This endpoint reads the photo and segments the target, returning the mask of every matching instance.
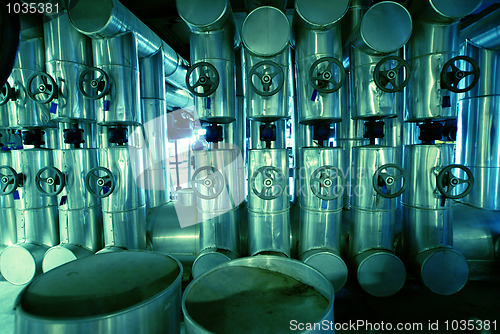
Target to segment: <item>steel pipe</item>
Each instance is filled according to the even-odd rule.
[[[478,20],[471,23],[463,27],[461,25],[460,37],[464,40],[469,40],[473,43],[484,48],[499,51],[500,45],[500,27],[497,25],[500,20],[500,6],[497,4],[487,9],[489,12]],[[465,22],[466,25],[469,22]]]

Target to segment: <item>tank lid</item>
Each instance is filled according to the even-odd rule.
[[[165,255],[151,252],[129,251],[114,253],[108,253],[86,257],[69,263],[49,271],[35,279],[23,292],[20,299],[20,305],[25,312],[38,316],[61,318],[79,318],[113,313],[125,309],[149,299],[169,287],[183,272],[177,260]]]
[[[431,7],[439,14],[445,17],[453,20],[457,20],[470,14],[475,10],[481,5],[482,0],[429,0]]]
[[[321,28],[338,22],[345,14],[349,8],[349,0],[339,0],[335,1],[327,0],[295,0],[295,8],[297,15],[308,24],[314,27]]]
[[[412,20],[409,12],[401,5],[394,2],[387,1],[378,3],[370,8],[365,14],[362,19],[360,30],[360,34],[363,41],[370,48],[379,53],[390,53],[396,51],[406,44],[410,37],[412,32]]]
[[[203,0],[177,0],[176,5],[179,16],[189,25],[195,26],[199,28],[208,27],[216,23],[224,16],[227,10],[228,4],[228,0],[213,0],[209,1]]]
[[[258,56],[273,56],[283,51],[289,44],[291,33],[291,29],[289,21],[285,14],[276,8],[267,6],[263,6],[256,9],[247,16],[242,27],[242,40],[246,49],[250,52]]]

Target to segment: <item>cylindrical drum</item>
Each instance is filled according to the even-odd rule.
[[[193,174],[191,182],[198,204],[198,210],[203,213],[209,220],[211,215],[216,216],[235,208],[245,199],[244,172],[244,168],[240,150],[234,149],[214,149],[212,150],[202,150],[194,152],[195,170]]]
[[[309,210],[320,211],[336,211],[342,209],[342,198],[346,183],[343,165],[342,148],[310,148],[300,148],[301,155],[302,167],[298,169],[299,185],[299,190],[298,194],[301,207]]]
[[[401,166],[394,164],[394,156],[395,148],[386,146],[368,145],[353,148],[353,152],[355,171],[354,178],[352,207],[359,209],[373,211],[393,211],[396,207],[395,197],[399,196],[404,190],[407,182],[405,172]]]
[[[50,120],[48,104],[40,104],[31,99],[28,94],[28,83],[30,76],[36,72],[42,72],[44,69],[45,58],[44,53],[45,52],[43,38],[40,37],[20,42],[18,54],[15,64],[8,82],[15,91],[16,101],[8,101],[9,115],[9,127],[14,128],[26,128],[47,127]],[[32,87],[35,93],[39,90],[33,82]],[[56,87],[51,88],[56,90]]]
[[[342,41],[340,31],[339,21],[345,14],[349,6],[349,1],[345,0],[333,2],[332,1],[319,0],[315,1],[295,1],[295,37],[299,109],[299,123],[310,124],[318,121],[341,122],[342,98],[343,90],[339,90],[345,77],[345,71],[341,62],[339,61],[342,57]],[[317,80],[318,76],[321,80]]]
[[[405,121],[415,122],[427,120],[438,120],[453,119],[457,117],[456,108],[456,94],[444,88],[441,78],[441,72],[446,71],[445,64],[453,57],[457,56],[458,46],[458,23],[444,25],[420,21],[416,21],[414,32],[409,44],[409,62],[411,65],[411,71],[408,92],[408,105],[406,109]],[[452,71],[449,67],[447,71]]]
[[[140,110],[140,89],[139,70],[136,41],[133,33],[125,33],[112,38],[100,39],[93,39],[92,43],[94,52],[94,65],[105,72],[109,80],[109,93],[100,99],[97,105],[97,122],[100,124],[110,125],[115,124],[138,124],[142,122],[141,113],[136,111]]]
[[[365,12],[357,29],[358,29],[351,40],[351,43],[357,48],[364,52],[374,54],[388,54],[398,50],[406,44],[412,33],[412,20],[410,14],[406,8],[396,2],[390,1],[383,1],[372,6]]]
[[[289,63],[290,55],[289,44],[291,33],[291,27],[286,15],[275,7],[263,6],[251,12],[244,21],[242,29],[242,39],[245,51],[246,98],[247,108],[247,117],[265,122],[271,122],[281,118],[289,118],[288,102],[289,80]]]
[[[6,195],[0,195],[0,255],[4,247],[12,245],[17,242],[17,232],[15,212],[15,200],[12,194]],[[0,166],[12,166],[11,153],[6,151],[0,151]],[[5,187],[3,181],[2,183],[2,187]]]
[[[287,211],[290,205],[289,190],[289,176],[288,159],[289,153],[287,149],[254,149],[256,150],[249,150],[248,162],[249,160],[248,175],[249,184],[248,207],[250,211],[263,213],[280,212]]]
[[[83,94],[78,89],[80,74],[92,65],[92,59],[91,40],[86,36],[78,32],[71,24],[66,11],[61,11],[58,16],[48,17],[44,23],[44,39],[46,47],[46,71],[55,81],[58,88],[57,107],[51,109],[51,118],[59,121],[64,120],[95,121],[95,113],[94,104],[92,100],[84,98]]]
[[[315,330],[298,330],[298,324],[313,323],[327,324],[322,333],[334,333],[333,312],[334,292],[330,282],[315,269],[298,261],[274,256],[259,256],[231,261],[208,272],[191,282],[184,292],[182,304],[187,333],[230,333],[237,327],[239,333],[289,333],[295,327],[298,333],[320,333]],[[228,311],[235,315],[227,318]]]
[[[129,252],[108,253],[84,258],[52,270],[31,283],[22,293],[16,304],[16,333],[40,333],[57,331],[61,333],[81,333],[90,331],[97,333],[180,333],[180,314],[182,265],[171,256],[150,252]]]
[[[284,255],[290,258],[291,239],[290,214],[288,210],[280,213],[269,213],[248,211],[248,241],[249,253],[251,256],[261,254],[275,254]]]
[[[404,149],[404,159],[405,169],[408,174],[408,188],[403,195],[402,203],[407,206],[417,208],[432,210],[447,209],[453,205],[453,201],[448,199],[444,199],[437,186],[437,179],[440,172],[444,168],[453,163],[454,159],[454,144],[442,144],[428,145],[419,144],[415,145],[406,145]]]
[[[311,211],[301,208],[300,215],[300,235],[298,243],[299,249],[299,258],[305,263],[315,268],[327,277],[332,283],[335,292],[340,291],[346,282],[347,278],[347,267],[340,255],[341,248],[342,210],[330,212]]]

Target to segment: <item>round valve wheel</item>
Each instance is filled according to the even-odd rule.
[[[219,74],[216,68],[211,64],[207,62],[199,62],[189,68],[186,75],[186,84],[189,91],[196,96],[201,97],[206,97],[214,93],[219,85]]]
[[[27,82],[27,92],[30,98],[35,102],[41,104],[45,104],[51,102],[55,98],[57,98],[57,91],[58,87],[54,79],[49,75],[43,72],[34,72],[29,78]]]
[[[478,63],[470,57],[466,56],[457,56],[446,62],[441,72],[441,77],[442,87],[456,93],[462,93],[471,90],[478,82],[480,75],[480,69]],[[473,79],[469,81],[467,86],[465,86],[466,80],[463,80],[472,75],[473,75]],[[466,68],[465,70],[460,69],[459,67]]]
[[[0,106],[3,105],[5,105],[8,101],[13,99],[13,90],[8,82],[5,82],[5,83],[0,90]]]
[[[322,57],[314,62],[311,67],[309,73],[309,80],[313,88],[320,93],[330,94],[340,89],[345,81],[345,69],[340,61],[332,57]]]
[[[194,173],[192,178],[192,182],[193,190],[198,197],[205,199],[213,199],[220,195],[224,187],[224,178],[222,174],[216,169],[210,166],[206,166],[198,169]]]
[[[271,96],[275,94],[282,89],[284,82],[284,72],[280,65],[275,62],[271,61],[263,61],[254,65],[251,69],[249,75],[249,79],[250,85],[253,91],[259,95],[264,96]]]
[[[442,169],[437,176],[436,184],[437,188],[442,195],[446,198],[453,199],[458,199],[462,198],[466,196],[470,193],[472,189],[474,184],[474,180],[473,175],[469,168],[465,166],[456,164],[452,164]],[[453,169],[458,169],[463,171],[467,175],[467,179],[462,179],[455,176],[452,172]],[[463,184],[466,185],[465,189],[455,195],[453,195],[455,188]]]
[[[65,177],[63,173],[58,169],[54,167],[45,167],[38,171],[35,177],[35,184],[38,191],[44,195],[49,196],[55,196],[61,193],[65,186]]]
[[[19,176],[13,168],[9,166],[0,166],[0,195],[9,195],[15,192],[19,186]]]
[[[253,174],[251,180],[251,187],[254,193],[260,198],[266,200],[270,200],[275,199],[281,196],[285,190],[288,182],[280,169],[270,166],[265,166],[256,170]]]
[[[95,100],[100,99],[107,95],[109,91],[110,83],[109,77],[105,71],[99,68],[89,68],[80,73],[78,87],[79,92],[85,97],[89,99]]]
[[[373,75],[375,83],[379,89],[385,92],[392,93],[400,91],[408,84],[410,76],[410,67],[408,63],[400,57],[396,56],[389,56],[382,59],[376,66],[374,70]],[[403,81],[402,79],[405,71],[405,78]]]
[[[95,167],[88,172],[86,176],[85,185],[88,192],[93,196],[99,198],[103,198],[107,197],[112,194],[114,190],[116,185],[116,181],[115,177],[112,172],[108,169],[104,167]]]
[[[345,183],[345,179],[341,171],[337,167],[328,165],[320,167],[314,171],[310,178],[310,188],[314,195],[321,199],[326,200],[333,200],[337,198],[343,194]]]
[[[406,190],[407,186],[407,176],[406,172],[403,168],[396,164],[386,164],[379,167],[374,174],[372,179],[373,183],[374,190],[381,196],[385,198],[394,198],[399,196]],[[403,179],[403,183],[400,187],[399,179]],[[390,172],[392,168],[394,171]]]

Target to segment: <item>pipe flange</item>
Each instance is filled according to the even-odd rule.
[[[45,167],[38,171],[35,177],[35,185],[38,191],[42,194],[48,196],[55,196],[61,193],[65,186],[65,176],[60,170],[55,167]]]
[[[20,185],[20,176],[13,168],[9,166],[4,165],[0,167],[0,195],[9,195],[14,193]]]
[[[385,92],[392,93],[400,91],[408,84],[410,76],[410,65],[405,60],[398,56],[388,56],[379,61],[374,70],[373,75],[375,83],[379,89]],[[402,79],[404,74],[405,76],[404,80]]]
[[[316,169],[312,174],[310,178],[310,188],[314,195],[323,200],[333,200],[337,198],[342,195],[345,187],[345,179],[341,170],[337,167],[329,165],[325,165]]]
[[[78,87],[79,92],[85,97],[93,100],[97,100],[102,98],[109,93],[110,86],[110,82],[109,77],[105,71],[99,68],[93,67],[85,70],[81,72],[79,76]]]
[[[253,91],[259,95],[267,97],[274,95],[281,90],[284,84],[284,78],[285,80],[284,72],[280,65],[275,62],[271,61],[263,61],[256,64],[252,67],[250,71],[248,80]]]
[[[87,191],[93,196],[97,198],[104,198],[110,196],[113,192],[116,186],[116,179],[113,173],[108,169],[104,167],[95,167],[90,170],[86,175],[85,184]]]
[[[49,74],[42,72],[34,72],[29,78],[27,82],[27,92],[29,97],[35,102],[39,104],[45,104],[50,102],[57,97],[58,87],[55,81]]]
[[[196,170],[192,178],[192,187],[195,194],[199,197],[203,199],[213,199],[219,196],[223,190],[225,184],[223,175],[218,170],[213,167],[209,166],[205,166]]]
[[[309,71],[309,80],[313,88],[320,93],[329,94],[339,90],[342,86],[345,80],[345,70],[342,63],[338,60],[332,57],[323,57],[316,60],[312,65]]]
[[[466,56],[457,56],[447,61],[444,66],[441,72],[441,83],[442,87],[456,93],[461,93],[466,92],[472,89],[478,82],[480,75],[480,69],[478,64],[473,58]],[[465,79],[472,75],[474,76],[467,86],[459,88],[460,83]],[[462,70],[457,66],[457,62],[466,67],[469,70]]]
[[[189,68],[186,75],[186,85],[189,91],[194,95],[200,97],[207,97],[215,92],[218,87],[219,83],[219,74],[216,68],[211,64],[207,62],[199,62]],[[192,83],[195,79],[196,81]]]
[[[464,197],[468,195],[471,191],[473,187],[474,183],[474,178],[472,173],[470,169],[463,165],[457,164],[453,164],[447,166],[441,170],[437,176],[436,180],[436,184],[437,188],[442,195],[446,198],[453,199],[459,199]],[[455,176],[452,172],[453,169],[457,169],[461,170],[466,173],[468,179],[462,179]],[[456,195],[452,194],[455,189],[454,188],[462,184],[466,184],[467,186],[464,190]]]
[[[281,196],[286,189],[288,180],[286,180],[284,175],[282,171],[278,168],[271,166],[263,166],[256,170],[253,174],[250,181],[253,192],[260,198],[266,200],[270,200],[275,199]]]
[[[372,181],[374,190],[381,196],[385,198],[395,198],[399,196],[406,190],[407,186],[407,174],[405,170],[400,166],[396,164],[384,164],[377,169],[373,176]],[[403,183],[401,187],[399,187],[399,180],[402,179]],[[387,171],[393,169],[395,170],[392,174]]]

